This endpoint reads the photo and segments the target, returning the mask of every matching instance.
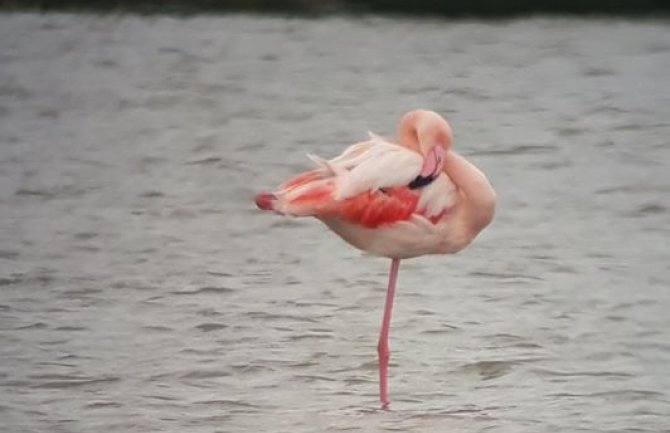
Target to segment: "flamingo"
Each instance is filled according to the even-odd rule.
[[[370,254],[390,258],[391,264],[378,345],[379,397],[383,410],[389,407],[387,378],[390,353],[388,343],[392,308],[400,260],[430,254],[453,254],[469,245],[482,229],[490,223],[494,215],[496,197],[494,189],[482,171],[452,150],[452,131],[446,120],[434,111],[419,109],[405,113],[401,118],[397,130],[399,144],[371,133],[368,140],[351,145],[335,158],[328,160],[308,154],[317,167],[284,181],[273,193],[261,192],[254,197],[259,209],[297,217],[315,217],[352,246]]]

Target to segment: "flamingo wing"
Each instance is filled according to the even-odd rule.
[[[335,207],[334,216],[348,222],[355,223],[364,227],[373,228],[409,219],[416,209],[419,198],[417,194],[404,187],[394,187],[367,191],[344,200],[340,205]],[[325,214],[326,218],[332,215]]]
[[[398,145],[383,141],[374,141],[374,145],[353,158],[341,162],[335,161],[333,165],[343,164],[348,170],[336,173],[334,199],[343,200],[368,191],[407,185],[419,175],[423,162],[422,155]]]
[[[299,216],[341,213],[352,219],[356,215],[367,215],[362,211],[366,206],[389,211],[394,214],[405,215],[410,207],[416,205],[419,197],[410,191],[400,193],[392,188],[403,187],[409,184],[420,172],[423,158],[419,154],[372,135],[369,141],[358,143],[349,147],[340,155],[330,160],[326,160],[313,155],[308,156],[317,164],[317,168],[300,174],[283,182],[274,193],[273,209],[281,213]],[[376,219],[368,215],[363,220]]]
[[[371,134],[370,140],[352,145],[340,155],[330,160],[326,160],[313,155],[308,156],[318,165],[315,169],[302,173],[286,181],[273,194],[263,197],[262,201],[279,213],[297,216],[313,216],[323,219],[335,218],[367,228],[374,228],[402,221],[408,221],[417,216],[426,218],[428,223],[434,223],[441,217],[452,202],[453,185],[445,174],[441,174],[432,184],[420,189],[411,189],[407,187],[420,173],[424,161],[420,154]]]

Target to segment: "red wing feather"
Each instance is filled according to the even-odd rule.
[[[297,175],[289,179],[280,185],[278,189],[281,190],[285,190],[302,185],[306,184],[310,182],[318,179],[321,177],[319,171],[315,169]]]
[[[303,216],[310,215],[325,218],[336,218],[368,228],[376,228],[380,226],[410,219],[413,214],[420,213],[417,209],[419,194],[406,187],[394,187],[365,192],[343,200],[333,200],[334,183],[329,179],[310,181],[310,187],[284,202],[281,212]],[[318,176],[317,172],[308,172],[287,181],[283,186],[299,187],[302,181],[309,181]],[[429,218],[435,224],[435,218]]]
[[[395,187],[393,188],[386,188],[382,190],[368,191],[345,200],[339,203],[335,210],[336,216],[346,221],[354,223],[370,228],[375,228],[379,226],[409,219],[416,210],[417,205],[419,198],[417,194],[405,187]]]

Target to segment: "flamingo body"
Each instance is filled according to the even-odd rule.
[[[411,189],[407,186],[420,174],[423,158],[415,151],[383,140],[373,134],[370,141],[355,144],[346,149],[341,155],[328,161],[313,156],[319,167],[291,178],[285,182],[272,194],[265,193],[257,195],[256,202],[261,209],[272,210],[282,214],[296,216],[312,216],[321,220],[333,231],[350,244],[371,254],[393,258],[408,258],[422,255],[455,252],[467,245],[468,239],[456,239],[448,234],[452,232],[453,224],[450,218],[444,218],[457,200],[457,190],[448,175],[442,172],[429,184],[421,188]]]
[[[495,203],[495,193],[483,172],[451,150],[452,133],[448,123],[436,113],[428,110],[416,110],[406,113],[401,119],[398,129],[398,144],[370,133],[369,140],[349,146],[341,155],[329,160],[310,155],[317,167],[284,181],[274,192],[256,194],[256,204],[261,209],[298,217],[316,217],[347,242],[357,248],[372,254],[392,258],[392,263],[379,343],[380,398],[384,407],[388,405],[386,374],[388,366],[388,338],[393,297],[398,270],[399,260],[429,254],[454,253],[466,247],[493,218]]]

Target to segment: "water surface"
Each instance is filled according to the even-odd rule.
[[[670,432],[670,151],[670,27],[663,21],[532,19],[488,23],[339,18],[310,20],[242,16],[178,18],[17,14],[0,16],[0,417],[11,432],[169,431],[238,432],[410,431],[417,432]],[[497,189],[500,201],[496,220],[469,249],[456,256],[415,259],[402,264],[391,339],[391,411],[377,411],[376,345],[388,260],[361,256],[315,221],[283,219],[256,211],[252,194],[307,166],[306,151],[331,156],[370,131],[391,135],[401,112],[421,105],[447,115],[455,132],[455,147],[485,171]]]

